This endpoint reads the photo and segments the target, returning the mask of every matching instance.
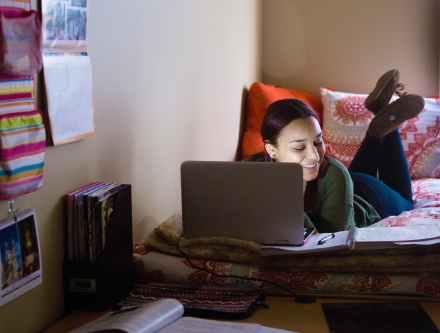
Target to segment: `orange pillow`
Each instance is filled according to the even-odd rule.
[[[260,82],[255,82],[250,87],[248,95],[247,110],[241,148],[241,160],[255,153],[263,151],[264,147],[260,132],[263,118],[267,108],[269,105],[278,100],[288,98],[297,98],[305,102],[318,113],[318,115],[322,120],[322,105],[320,99],[314,94],[310,92],[294,90],[268,84],[264,84]]]

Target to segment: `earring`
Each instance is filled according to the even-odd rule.
[[[274,159],[276,159],[276,155],[274,153],[271,157]]]

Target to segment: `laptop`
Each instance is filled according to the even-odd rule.
[[[211,161],[186,161],[181,164],[181,188],[183,236],[188,239],[210,237],[225,237],[251,241],[266,245],[298,246],[303,245],[313,230],[305,230],[303,213],[304,209],[302,167],[296,163],[235,162]]]

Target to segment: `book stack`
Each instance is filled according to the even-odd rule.
[[[99,260],[105,245],[108,228],[111,223],[113,208],[121,185],[113,183],[93,182],[93,183],[75,190],[66,194],[67,218],[67,238],[66,242],[67,248],[67,259],[70,261],[85,261],[94,262]]]

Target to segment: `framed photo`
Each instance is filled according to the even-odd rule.
[[[12,216],[0,222],[0,253],[1,263],[0,286],[0,306],[19,296],[29,290],[42,283],[42,278],[41,259],[38,232],[35,213],[34,209],[28,209]]]

